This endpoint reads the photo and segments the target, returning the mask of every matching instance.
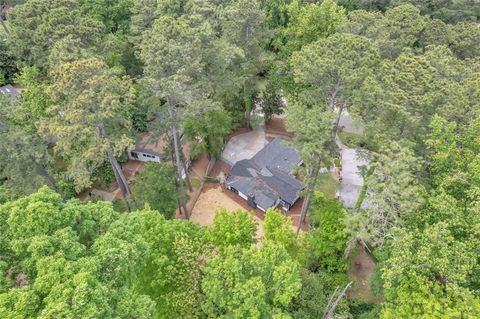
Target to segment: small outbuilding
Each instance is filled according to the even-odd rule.
[[[5,85],[0,87],[0,93],[4,94],[5,95],[10,95],[16,97],[20,96],[20,91],[16,88],[9,84]]]
[[[151,161],[158,162],[169,162],[173,159],[167,153],[168,144],[167,140],[165,136],[156,137],[149,133],[147,133],[140,138],[137,142],[134,149],[128,152],[129,159],[138,161],[147,162]],[[190,144],[182,139],[181,140],[182,150],[185,157],[185,161],[188,168],[190,165],[191,158],[190,151]]]

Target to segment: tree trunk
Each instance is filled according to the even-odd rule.
[[[346,103],[341,103],[341,106],[339,108],[338,115],[335,124],[333,132],[334,139],[337,133],[338,129],[338,128],[342,113],[345,108]]]
[[[130,206],[128,202],[128,197],[131,195],[128,183],[118,162],[113,153],[112,147],[107,147],[106,154],[111,165],[113,171],[115,175],[116,180],[119,187],[125,200],[129,213],[131,210]],[[104,139],[106,139],[106,134],[105,129],[103,123],[97,125],[99,132],[100,136]]]
[[[30,159],[31,159],[35,166],[38,173],[39,174],[43,177],[48,185],[58,193],[59,193],[64,201],[66,200],[65,196],[63,192],[58,186],[56,182],[52,176],[51,176],[43,165],[38,162],[34,155],[30,154],[29,155]]]
[[[182,174],[182,167],[183,167],[180,155],[178,136],[176,122],[175,110],[172,108],[174,107],[170,96],[167,96],[168,111],[174,123],[172,126],[172,131],[174,142],[174,148],[176,161],[176,165],[178,174],[178,181],[182,207],[184,211],[186,218],[189,219],[190,215],[187,208],[185,203],[186,197],[185,190],[182,184],[183,177]],[[188,174],[185,169],[185,174]]]
[[[309,177],[309,180],[307,184],[306,195],[301,210],[301,214],[297,230],[297,236],[305,220],[306,216],[309,206],[312,194],[316,185],[316,180],[317,180],[320,168],[321,161],[319,160],[316,164],[312,171],[312,173]]]
[[[251,122],[251,108],[248,106],[246,106],[245,117],[245,127],[248,129],[252,129]]]
[[[7,35],[9,34],[9,31],[6,25],[2,15],[1,16],[1,11],[0,13],[0,22],[4,30]]]
[[[130,195],[130,191],[128,185],[128,183],[118,162],[113,153],[112,149],[109,147],[106,152],[107,154],[108,159],[112,167],[112,169],[116,177],[116,179],[123,196],[126,198]]]
[[[189,179],[188,169],[186,165],[186,161],[184,160],[185,156],[181,147],[179,146],[180,151],[182,156],[181,158],[181,162],[183,169],[185,173],[185,181],[186,181],[189,188],[190,193],[193,192],[193,186],[192,186],[190,178]]]
[[[243,92],[243,99],[245,107],[245,112],[244,116],[245,126],[246,128],[251,129],[251,113],[253,108],[251,98],[252,98],[251,94],[248,94],[247,89],[245,82],[244,81]]]
[[[311,193],[309,189],[307,189],[307,193],[301,208],[301,214],[296,234],[298,235],[302,225],[306,217],[307,210],[309,205]]]
[[[351,286],[352,282],[349,282],[340,293],[336,299],[334,301],[333,299],[338,290],[338,286],[330,298],[328,303],[325,309],[322,319],[332,319],[336,308],[345,294],[349,287]]]
[[[336,106],[337,106],[337,97],[339,92],[341,88],[341,84],[340,80],[338,80],[332,93],[330,99],[329,105],[331,110],[334,111]],[[345,104],[342,103],[342,104],[339,108],[338,116],[337,117],[334,128],[333,129],[333,133],[334,137],[337,132],[340,119]]]

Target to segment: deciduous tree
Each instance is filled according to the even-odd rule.
[[[132,193],[135,199],[136,204],[141,206],[140,208],[147,204],[150,207],[164,215],[166,219],[171,219],[174,217],[175,211],[178,207],[177,202],[177,190],[176,183],[177,183],[175,171],[171,165],[166,163],[160,163],[150,162],[145,165],[144,170],[137,175],[132,189]]]
[[[254,248],[239,250],[233,246],[228,249],[222,255],[214,258],[209,261],[205,269],[205,277],[202,283],[202,288],[205,294],[205,301],[202,307],[208,318],[217,318],[222,316],[236,318],[251,317],[256,318],[277,317],[286,316],[286,310],[294,297],[298,295],[301,285],[298,265],[281,246],[267,244],[261,249]]]
[[[206,237],[210,242],[219,247],[223,247],[236,246],[244,248],[248,248],[256,242],[257,223],[252,213],[247,211],[241,210],[230,212],[228,212],[224,209],[220,209],[215,214],[213,225],[206,229]]]

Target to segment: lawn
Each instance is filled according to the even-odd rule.
[[[199,189],[201,185],[201,181],[197,178],[194,178],[190,177],[190,179],[192,186],[195,190]]]
[[[336,195],[340,188],[340,183],[330,172],[323,174],[319,174],[317,182],[317,190],[323,193],[327,198],[332,199],[336,199]]]

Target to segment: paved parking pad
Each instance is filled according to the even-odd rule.
[[[268,143],[265,134],[264,128],[261,126],[255,128],[249,132],[232,137],[227,144],[222,154],[222,158],[231,165],[235,164],[238,161],[245,159],[250,159]]]
[[[342,149],[342,170],[341,174],[342,178],[340,196],[340,198],[346,207],[350,208],[354,208],[362,187],[363,183],[363,179],[359,171],[358,167],[364,165],[368,166],[368,161],[358,156],[358,151],[354,149]],[[367,202],[364,200],[361,208],[367,208],[368,206]]]

